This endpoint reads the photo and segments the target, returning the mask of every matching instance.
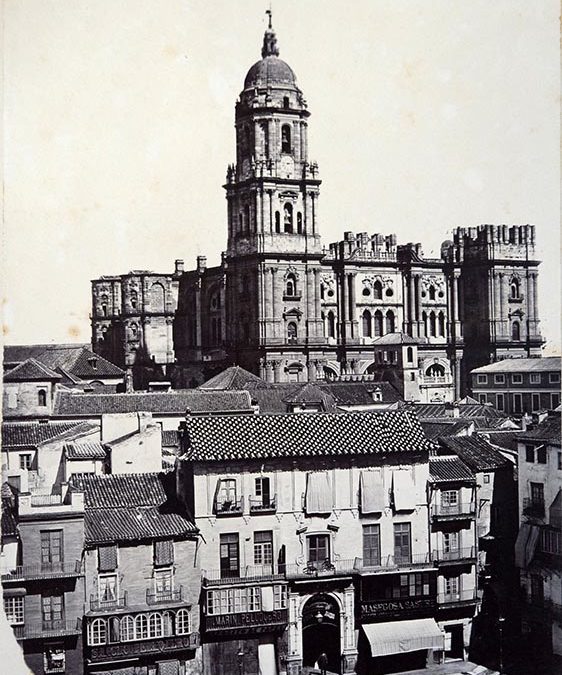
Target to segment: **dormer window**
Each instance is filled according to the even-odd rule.
[[[291,130],[290,125],[283,125],[281,131],[281,153],[291,153]]]

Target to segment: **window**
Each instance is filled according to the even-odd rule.
[[[560,383],[560,373],[549,373],[549,383]]]
[[[382,291],[383,291],[381,282],[377,280],[373,285],[373,293],[374,299],[379,300],[383,299],[382,298]]]
[[[8,408],[13,409],[17,408],[18,402],[18,395],[17,391],[9,391],[8,394]]]
[[[335,338],[335,316],[333,312],[329,311],[327,315],[327,336],[331,338]]]
[[[438,363],[434,363],[426,369],[426,375],[430,377],[445,377],[445,370],[444,366]]]
[[[230,534],[220,534],[220,564],[221,578],[235,577],[239,577],[239,537],[237,533]]]
[[[544,602],[544,583],[542,577],[539,575],[531,575],[531,597],[532,601],[541,604]]]
[[[431,311],[429,315],[429,332],[430,336],[436,336],[436,317],[435,312]]]
[[[546,446],[542,445],[544,446],[539,446],[537,449],[537,463],[544,464],[548,463],[547,462],[547,451]]]
[[[377,523],[373,525],[363,525],[363,565],[367,567],[374,567],[380,565],[380,527]]]
[[[154,542],[154,566],[171,566],[174,562],[174,545],[173,540],[169,539]]]
[[[296,296],[296,280],[295,276],[291,273],[292,274],[288,274],[286,279],[285,294],[288,296]]]
[[[394,549],[395,563],[409,563],[411,560],[411,530],[410,523],[394,523]]]
[[[518,279],[517,278],[513,278],[510,284],[510,297],[513,299],[517,299],[519,298],[520,290],[520,284]]]
[[[504,394],[496,394],[496,407],[498,411],[504,411],[505,405],[505,399]]]
[[[544,505],[544,483],[539,483],[531,482],[530,485],[531,498],[531,502],[535,505]]]
[[[287,233],[293,233],[293,207],[291,203],[285,203],[283,208],[284,214],[284,231]]]
[[[136,291],[131,291],[130,296],[130,300],[131,308],[133,309],[137,309],[138,295]]]
[[[158,599],[171,599],[173,591],[173,585],[174,579],[173,570],[170,566],[169,568],[155,569],[154,572],[154,585],[155,593]]]
[[[56,565],[63,562],[63,534],[62,530],[54,530],[50,531],[40,531],[41,543],[41,563],[44,565]]]
[[[522,384],[523,380],[523,378],[522,374],[512,374],[512,383],[515,384]]]
[[[162,615],[158,612],[154,612],[149,615],[149,637],[152,638],[161,637],[163,634],[163,628]]]
[[[485,405],[487,402],[487,395],[483,393],[479,393],[478,395],[478,399],[479,403]]]
[[[390,583],[385,589],[385,597],[397,599],[417,596],[421,597],[430,595],[430,577],[429,573],[413,573],[411,574],[401,574],[397,577],[394,577]]]
[[[176,635],[184,635],[188,634],[192,632],[191,617],[191,611],[187,609],[179,609],[176,614]]]
[[[281,131],[281,153],[291,153],[291,129],[289,125],[283,125]]]
[[[372,319],[371,314],[369,310],[364,310],[362,317],[362,331],[364,337],[372,337]]]
[[[60,628],[64,618],[64,605],[62,592],[57,594],[47,595],[43,595],[41,599],[43,626],[44,630]]]
[[[289,342],[293,342],[297,340],[297,323],[292,321],[287,324],[287,337]]]
[[[248,234],[251,230],[251,229],[250,207],[247,203],[244,207],[244,226]]]
[[[407,347],[407,359],[408,363],[413,363],[413,348],[411,347]]]
[[[303,230],[303,220],[302,213],[298,211],[297,216],[297,232],[298,234],[302,234]]]
[[[529,378],[530,376],[530,384],[541,384],[541,374],[539,373],[530,373]]]
[[[477,383],[480,384],[487,384],[487,375],[485,374],[478,374],[477,377]]]
[[[286,110],[287,109],[290,107],[290,100],[288,96],[284,96],[283,99],[283,106]]]
[[[393,312],[392,311],[388,311],[386,315],[386,332],[389,333],[394,333],[395,331],[395,317]]]
[[[46,390],[42,389],[39,389],[37,393],[38,406],[43,407],[47,406],[47,395]]]
[[[495,374],[494,377],[494,383],[497,384],[504,384],[505,382],[505,375],[503,374]]]
[[[216,507],[218,511],[227,511],[236,506],[237,500],[236,479],[222,479],[219,483],[219,487],[217,492]]]
[[[383,316],[381,311],[377,310],[374,315],[374,336],[378,337],[383,335]]]
[[[438,316],[438,320],[439,334],[442,337],[446,336],[445,335],[445,318],[443,312],[439,312]]]
[[[516,413],[521,413],[522,411],[522,394],[518,393],[514,394],[513,395],[513,412]]]
[[[256,565],[272,567],[273,559],[273,535],[272,531],[258,531],[254,533],[254,564]]]
[[[518,321],[514,321],[512,325],[512,340],[515,341],[520,341],[520,325]]]
[[[559,451],[557,454],[557,466],[558,470],[562,470],[562,452]]]
[[[483,480],[485,484],[489,484],[490,482],[490,474],[484,474]]]
[[[320,535],[311,535],[307,537],[307,543],[308,563],[321,563],[330,560],[330,555],[329,536],[324,534]]]
[[[449,596],[458,595],[460,587],[460,581],[459,577],[450,577],[444,579],[444,589],[445,595]]]
[[[8,622],[12,625],[20,625],[24,623],[24,596],[15,596],[13,597],[4,597],[4,609]]]
[[[459,550],[459,532],[443,532],[443,553],[450,553]]]
[[[526,462],[530,463],[534,463],[535,457],[534,450],[534,446],[530,445],[526,445],[525,447],[526,457]]]
[[[558,393],[551,393],[550,397],[551,401],[551,406],[550,404],[551,409],[553,409],[557,408],[560,404],[560,394]]]
[[[135,617],[135,639],[146,639],[149,637],[148,620],[147,616],[144,614],[140,614]]]
[[[433,285],[430,285],[428,290],[429,300],[430,300],[434,301],[436,297],[436,293],[435,288]]]
[[[276,233],[280,233],[280,212],[276,210],[274,218],[275,220],[275,231]]]
[[[100,574],[98,577],[98,598],[101,603],[112,603],[116,602],[118,597],[117,592],[117,574]]]
[[[30,454],[24,453],[26,454],[21,454],[19,455],[19,459],[20,469],[24,470],[28,470],[31,469],[32,461],[32,455]]]
[[[131,641],[135,639],[135,622],[133,616],[126,616],[121,619],[120,624],[120,640],[123,642]]]
[[[43,654],[44,668],[44,673],[63,673],[65,670],[65,653],[64,644],[56,643],[58,644],[45,645]]]
[[[258,504],[263,507],[269,507],[272,503],[270,491],[270,481],[269,477],[256,477],[255,480],[255,499]]]
[[[106,644],[107,638],[107,627],[105,619],[98,618],[93,620],[89,625],[89,629],[88,640],[89,644],[93,646]]]
[[[274,585],[273,589],[274,591],[274,610],[283,609],[287,608],[287,585]]]
[[[207,613],[210,615],[218,615],[245,612],[253,612],[261,610],[261,587],[245,587],[243,588],[232,588],[210,591],[207,594]]]
[[[540,408],[540,394],[536,393],[533,393],[531,397],[532,401],[532,411],[538,411]]]
[[[441,492],[441,505],[447,507],[452,507],[458,504],[458,490],[446,490]]]

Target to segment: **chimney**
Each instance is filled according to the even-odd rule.
[[[206,267],[206,256],[200,256],[197,256],[197,272],[201,274],[205,271]]]
[[[175,262],[175,274],[182,274],[184,271],[184,261],[181,259],[176,259]]]

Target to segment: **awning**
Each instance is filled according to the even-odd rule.
[[[537,547],[538,541],[540,534],[540,528],[535,525],[531,525],[531,530],[527,542],[525,550],[526,556],[526,567],[532,562]]]
[[[433,618],[386,622],[374,624],[366,624],[361,627],[370,645],[372,657],[376,657],[427,649],[444,649],[444,635]]]
[[[386,504],[383,481],[380,472],[369,471],[365,471],[360,473],[360,497],[361,513],[368,513],[382,512]]]
[[[308,474],[305,503],[306,514],[322,514],[331,513],[332,509],[332,494],[330,480],[327,472],[313,472]]]
[[[534,556],[538,541],[540,530],[538,526],[527,523],[523,523],[520,528],[515,544],[515,563],[516,567],[524,569],[528,567]]]
[[[416,490],[409,470],[398,470],[393,472],[393,497],[395,510],[400,511],[411,511],[415,509],[416,505]]]

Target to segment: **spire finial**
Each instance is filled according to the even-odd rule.
[[[264,35],[262,50],[262,58],[269,56],[279,56],[279,50],[277,46],[277,38],[272,26],[272,14],[271,3],[269,9],[265,12],[268,16],[268,27]]]

